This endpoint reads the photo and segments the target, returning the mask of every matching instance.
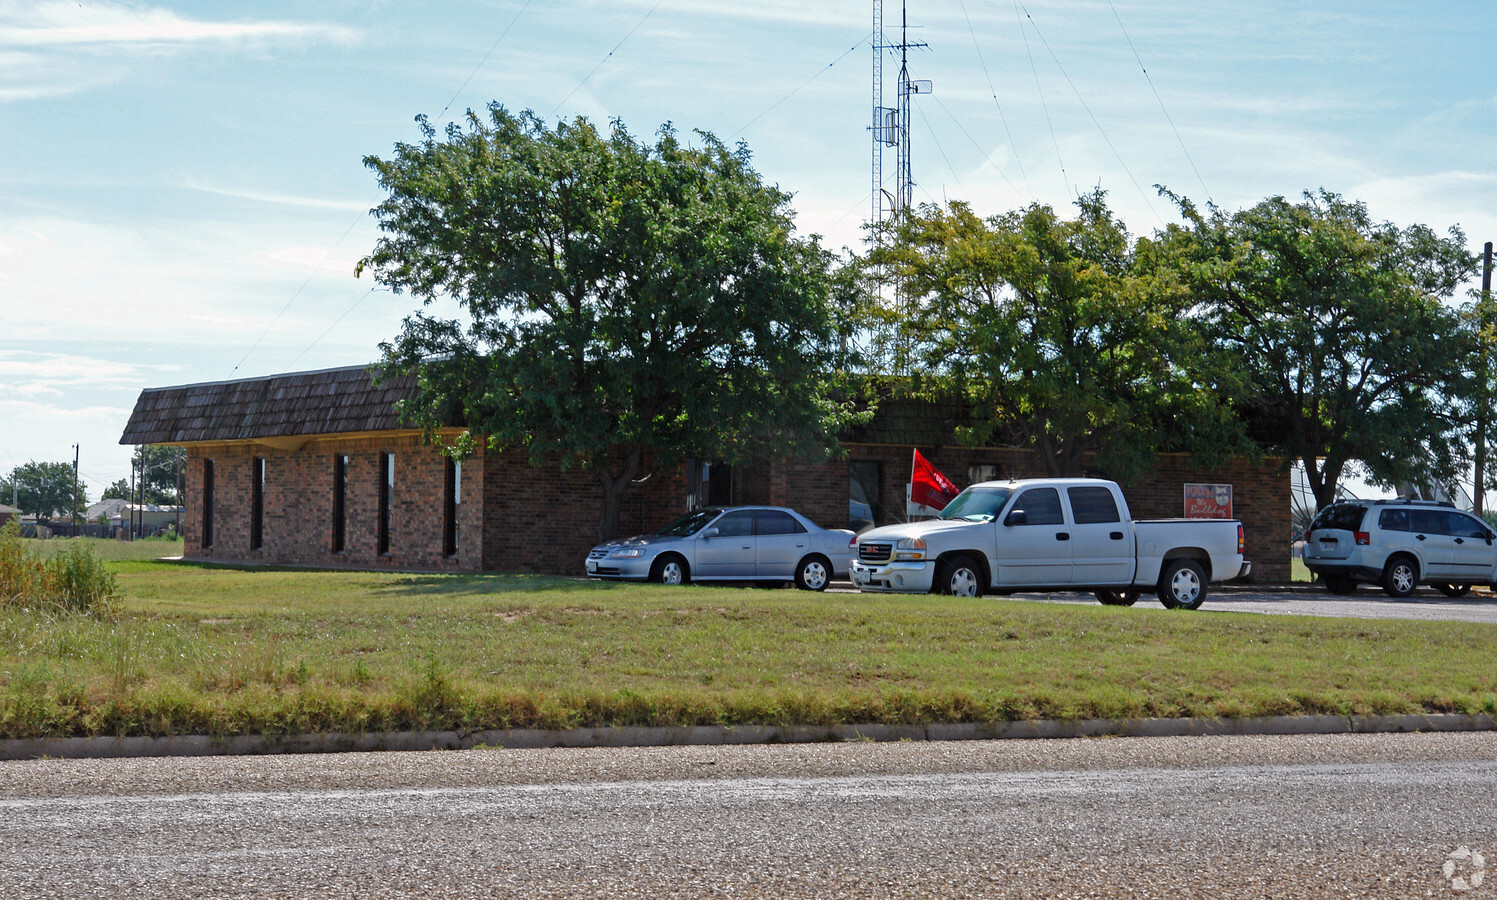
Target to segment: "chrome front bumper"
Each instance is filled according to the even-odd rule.
[[[891,562],[875,565],[854,559],[850,567],[850,578],[855,587],[862,591],[879,592],[929,593],[933,580],[933,564],[923,561],[909,561]]]

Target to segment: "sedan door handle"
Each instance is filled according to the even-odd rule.
[[[1066,532],[1056,532],[1056,539],[1059,541],[1066,541],[1070,540],[1070,535]]]
[[[1109,536],[1110,540],[1120,541],[1124,539],[1124,534],[1119,531],[1114,531],[1116,532],[1111,532]]]
[[[1417,534],[1416,537],[1417,540],[1424,541],[1426,540],[1426,536],[1423,534]]]
[[[1461,537],[1458,537],[1453,541],[1457,544],[1465,544],[1465,539]]]

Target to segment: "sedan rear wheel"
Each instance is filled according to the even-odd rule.
[[[669,585],[682,585],[690,582],[689,569],[684,559],[675,555],[666,555],[657,560],[652,569],[651,580],[658,583]]]
[[[822,556],[811,556],[801,561],[797,569],[795,580],[797,586],[802,589],[814,591],[824,591],[831,579],[830,562]]]

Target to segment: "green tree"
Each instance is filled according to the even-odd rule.
[[[596,472],[604,494],[599,536],[615,535],[622,501],[631,486],[692,456],[738,462],[769,453],[827,454],[849,413],[829,396],[839,357],[829,296],[831,259],[814,238],[796,238],[786,193],[762,183],[743,144],[731,150],[709,134],[697,133],[697,147],[686,146],[667,125],[652,145],[636,140],[618,121],[604,134],[582,118],[548,127],[532,113],[514,114],[494,103],[486,120],[472,112],[439,135],[423,117],[421,143],[397,145],[391,159],[365,158],[390,196],[373,211],[384,234],[360,266],[395,291],[408,291],[426,303],[449,296],[466,312],[466,322],[415,313],[406,319],[399,337],[382,346],[384,374],[418,374],[420,394],[401,414],[430,433],[460,413],[471,434],[493,448],[524,447],[534,463],[555,458]]]
[[[185,464],[186,453],[184,448],[164,445],[143,445],[136,448],[132,461],[139,483],[143,488],[144,504],[178,505],[178,477]],[[132,494],[126,494],[125,498],[134,502],[136,497]]]
[[[1340,478],[1353,466],[1371,480],[1390,486],[1406,480],[1429,485],[1454,477],[1466,456],[1459,418],[1459,398],[1470,391],[1465,369],[1473,349],[1472,333],[1447,304],[1476,264],[1458,227],[1444,239],[1422,224],[1405,228],[1373,221],[1365,205],[1323,190],[1305,193],[1298,204],[1276,196],[1232,215],[1214,207],[1205,213],[1175,196],[1190,227],[1180,234],[1192,247],[1181,254],[1182,268],[1202,304],[1213,340],[1228,351],[1247,387],[1242,399],[1252,430],[1267,451],[1302,462],[1318,506],[1332,502]]]
[[[74,514],[75,485],[74,468],[71,462],[31,462],[14,469],[8,477],[0,480],[0,495],[8,504],[14,495],[22,514],[35,515],[40,519],[67,518]],[[86,486],[79,480],[76,485],[77,512],[80,516],[88,504]]]
[[[101,500],[117,499],[128,500],[132,499],[129,481],[124,478],[120,478],[105,488],[100,497]]]
[[[965,436],[974,443],[1013,442],[1036,449],[1051,475],[1077,475],[1093,465],[1126,482],[1142,472],[1160,449],[1184,448],[1219,457],[1239,447],[1238,428],[1211,373],[1210,354],[1185,314],[1192,302],[1167,254],[1151,240],[1135,241],[1108,209],[1101,190],[1078,199],[1078,218],[1065,221],[1043,203],[984,219],[959,201],[944,209],[928,205],[899,221],[889,242],[866,261],[895,281],[905,300],[901,334],[924,384],[936,391],[970,398],[981,422]]]

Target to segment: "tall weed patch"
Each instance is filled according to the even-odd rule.
[[[0,605],[70,612],[111,613],[121,596],[116,578],[106,565],[81,544],[73,544],[45,559],[29,550],[20,538],[18,522],[12,520],[0,529]]]

